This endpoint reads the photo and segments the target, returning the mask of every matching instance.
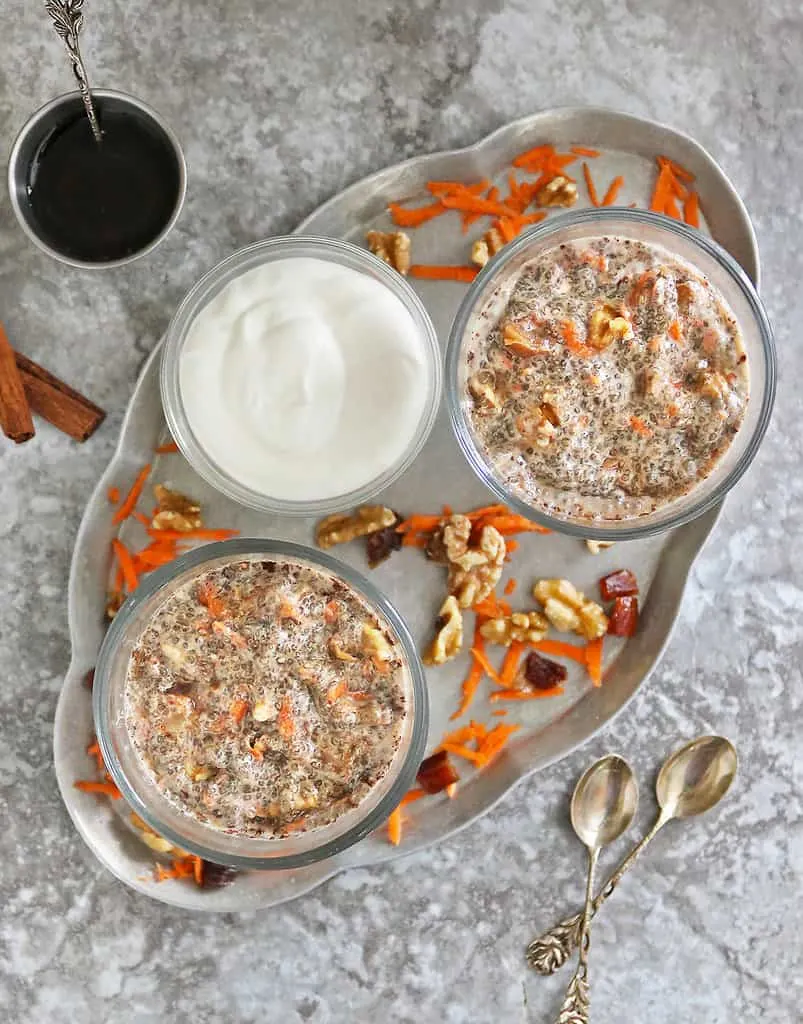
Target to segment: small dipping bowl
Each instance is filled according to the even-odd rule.
[[[260,241],[236,252],[214,267],[192,288],[179,307],[168,327],[161,364],[161,396],[167,423],[178,446],[197,473],[221,493],[245,506],[264,512],[292,516],[315,517],[360,506],[398,479],[413,462],[423,447],[435,422],[442,388],[441,355],[434,326],[422,303],[406,280],[396,271],[367,251],[349,243],[327,238],[296,236],[286,236]],[[295,259],[309,259],[342,267],[368,276],[388,290],[410,317],[423,354],[425,376],[422,407],[415,429],[398,457],[370,479],[341,493],[330,493],[319,498],[292,499],[256,489],[224,468],[220,460],[204,448],[193,430],[183,398],[181,373],[182,353],[196,318],[228,286],[252,270],[271,264]],[[376,442],[369,423],[360,436],[368,450]],[[377,378],[377,389],[383,382]]]
[[[147,825],[175,845],[212,862],[246,870],[290,869],[329,858],[348,848],[383,823],[413,784],[425,751],[429,721],[429,704],[423,669],[413,640],[397,610],[371,583],[353,569],[317,551],[299,545],[261,539],[238,539],[210,544],[190,552],[148,576],[127,601],[112,622],[99,653],[93,685],[93,707],[96,733],[105,765],[128,804]],[[407,712],[400,743],[389,769],[360,803],[328,825],[276,839],[231,835],[182,812],[162,795],[143,765],[130,740],[125,721],[124,698],[127,672],[131,653],[158,608],[180,587],[208,570],[238,560],[264,559],[308,565],[344,583],[359,595],[399,642],[404,668]]]
[[[460,446],[475,473],[499,499],[530,520],[560,532],[589,539],[617,541],[650,536],[686,524],[723,500],[754,459],[770,420],[776,388],[776,358],[772,328],[763,305],[752,283],[730,254],[705,234],[667,217],[645,211],[613,208],[580,211],[561,215],[528,230],[506,247],[482,269],[463,299],[452,326],[446,356],[446,391],[451,423]],[[482,312],[498,292],[508,296],[525,265],[547,250],[576,240],[602,236],[614,236],[660,246],[696,269],[720,292],[734,314],[743,339],[750,378],[750,390],[744,418],[731,444],[709,474],[686,493],[648,513],[623,519],[589,517],[544,509],[525,501],[499,478],[474,434],[468,410],[467,382],[470,375],[465,353],[473,336],[488,324],[480,320]]]
[[[80,269],[104,269],[128,264],[154,250],[168,234],[179,216],[186,193],[187,176],[185,159],[178,139],[160,115],[143,101],[119,91],[96,89],[92,93],[102,129],[105,117],[120,123],[121,116],[129,115],[136,125],[143,142],[149,145],[160,160],[164,190],[157,207],[151,190],[141,201],[150,204],[148,230],[132,236],[130,243],[107,246],[119,250],[110,258],[86,256],[86,243],[76,237],[74,245],[68,240],[69,228],[61,227],[57,239],[49,225],[39,217],[31,199],[32,188],[40,162],[49,145],[74,124],[86,122],[87,141],[91,139],[91,131],[79,91],[68,93],[54,99],[35,112],[21,129],[13,144],[8,165],[8,187],[12,207],[19,224],[34,244],[60,262]],[[92,197],[84,187],[80,200],[92,207]],[[76,163],[76,175],[81,176],[81,168]],[[91,211],[102,215],[104,210]]]

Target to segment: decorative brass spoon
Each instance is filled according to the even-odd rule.
[[[601,849],[618,838],[631,824],[638,804],[638,788],[633,772],[625,760],[617,755],[608,755],[591,766],[578,781],[571,802],[571,821],[575,832],[588,849],[588,868],[585,905],[580,921],[578,966],[568,987],[559,1015],[558,1024],[585,1024],[588,1019],[589,994],[588,987],[588,957],[590,945],[589,930],[592,916],[593,890],[595,870]]]
[[[691,741],[671,755],[660,770],[656,784],[656,792],[660,812],[651,829],[622,861],[593,901],[592,916],[598,911],[604,902],[613,892],[624,874],[662,827],[671,820],[691,817],[702,814],[714,807],[726,794],[737,772],[737,754],[732,744],[722,736],[703,736]],[[529,945],[527,952],[528,963],[538,972],[545,975],[552,974],[563,965],[579,942],[583,915],[579,913],[562,921]]]

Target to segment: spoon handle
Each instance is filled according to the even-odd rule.
[[[589,1014],[588,958],[590,947],[590,927],[593,914],[593,888],[596,866],[599,855],[599,848],[589,849],[587,881],[584,909],[580,916],[578,965],[567,989],[557,1020],[556,1024],[588,1024]]]
[[[102,135],[90,90],[87,73],[80,51],[78,39],[83,23],[83,0],[45,0],[45,7],[53,22],[56,31],[65,44],[94,137],[100,143]]]
[[[551,975],[563,965],[580,942],[581,927],[583,916],[581,911],[566,918],[529,944],[526,955],[529,965],[541,975]],[[610,876],[591,904],[590,916],[593,918],[605,901],[613,892],[624,875],[670,817],[662,812],[647,833],[632,849]]]

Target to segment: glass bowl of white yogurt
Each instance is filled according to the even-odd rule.
[[[197,472],[220,492],[250,508],[287,515],[316,516],[360,505],[396,480],[415,460],[430,433],[438,411],[442,381],[441,357],[435,329],[424,307],[404,277],[366,251],[335,239],[287,236],[258,242],[234,253],[209,271],[189,292],[174,315],[166,335],[161,370],[161,392],[166,419],[176,443]]]

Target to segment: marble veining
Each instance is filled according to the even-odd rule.
[[[581,896],[582,850],[570,835],[565,808],[574,780],[590,758],[615,748],[630,757],[643,779],[640,827],[654,811],[646,782],[669,749],[700,731],[723,731],[738,745],[743,767],[731,797],[708,820],[669,826],[596,923],[591,963],[594,1024],[757,1021],[784,1024],[800,1019],[803,906],[803,687],[803,584],[800,350],[803,205],[803,88],[799,73],[803,20],[797,0],[642,0],[417,0],[401,3],[228,0],[88,3],[83,51],[96,85],[127,89],[160,108],[184,141],[189,165],[189,199],[175,232],[155,255],[128,268],[96,274],[63,268],[35,250],[16,227],[7,201],[0,210],[0,316],[22,349],[82,387],[111,413],[105,427],[81,449],[41,424],[36,439],[20,450],[0,444],[0,809],[4,826],[0,835],[0,1017],[11,1024],[302,1022],[551,1022],[568,976],[543,979],[527,971],[521,954],[529,937],[573,907]],[[221,256],[256,238],[289,230],[319,202],[364,174],[417,152],[469,143],[505,121],[550,105],[599,103],[665,121],[694,135],[719,159],[747,201],[761,245],[764,296],[777,329],[782,374],[774,424],[750,474],[737,488],[693,574],[674,637],[653,680],[604,734],[559,765],[521,784],[483,820],[439,847],[383,867],[344,874],[299,901],[258,915],[191,916],[130,893],[98,865],[71,827],[57,793],[51,760],[52,718],[69,651],[64,592],[77,525],[92,486],[109,458],[138,369],[188,285]],[[72,86],[63,56],[39,5],[12,0],[4,22],[0,123],[5,147],[32,108]]]

